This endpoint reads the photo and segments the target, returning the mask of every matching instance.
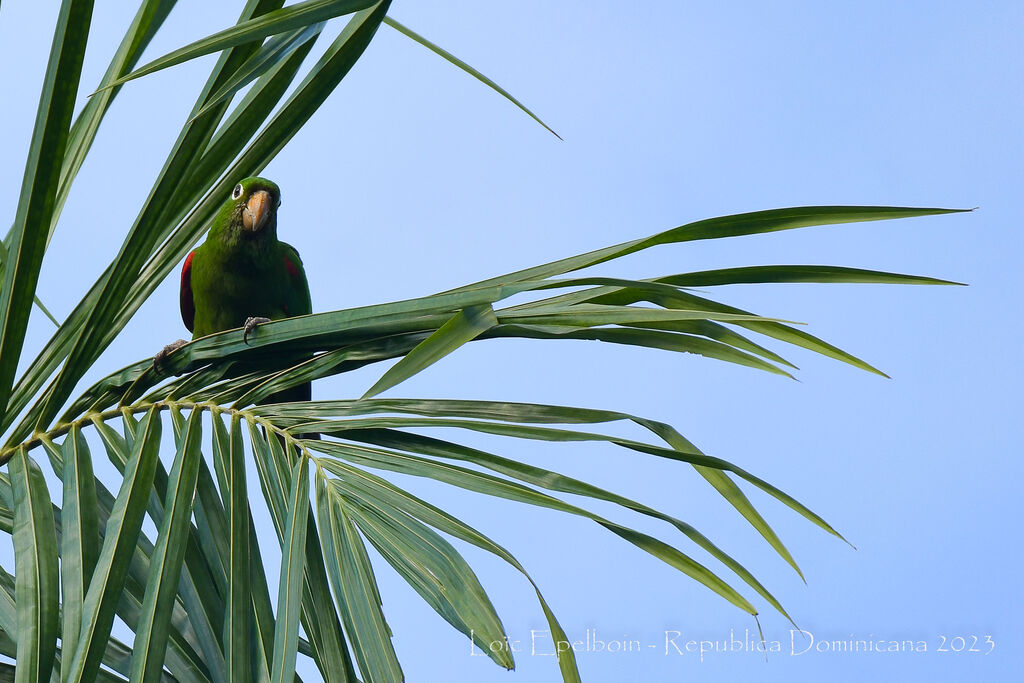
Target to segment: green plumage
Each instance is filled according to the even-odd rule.
[[[249,318],[268,318],[272,320],[312,313],[307,278],[297,251],[277,238],[277,209],[280,204],[280,191],[276,184],[263,178],[253,177],[241,181],[215,217],[205,241],[187,257],[182,273],[180,305],[183,320],[195,338],[243,326]],[[269,397],[266,402],[309,400],[310,386],[305,384]]]

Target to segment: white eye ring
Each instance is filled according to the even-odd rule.
[[[237,184],[234,188],[232,192],[232,199],[238,199],[242,195],[243,189],[242,184]]]

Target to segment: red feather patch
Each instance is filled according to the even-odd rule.
[[[290,277],[294,280],[299,277],[299,273],[298,269],[288,256],[284,256],[284,262]],[[290,317],[291,315],[288,305],[284,304],[284,309],[286,317]]]
[[[191,269],[192,261],[195,251],[189,253],[185,260],[181,273],[180,296],[179,302],[182,319],[187,329],[191,332],[194,330],[195,309],[191,284]]]
[[[284,258],[286,268],[290,276],[294,279],[298,277],[299,273],[298,269],[290,259],[286,255]]]

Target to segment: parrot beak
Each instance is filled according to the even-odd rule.
[[[242,212],[243,223],[246,230],[256,232],[260,231],[270,217],[272,204],[270,193],[264,190],[260,190],[253,193],[248,200],[246,206]]]

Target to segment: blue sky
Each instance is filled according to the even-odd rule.
[[[751,568],[816,642],[809,652],[793,653],[789,623],[760,602],[765,637],[781,652],[678,653],[664,642],[747,640],[755,622],[710,592],[591,523],[410,479],[393,478],[498,539],[529,569],[572,639],[640,642],[639,652],[579,652],[584,681],[679,680],[1008,680],[1021,667],[1019,553],[1021,262],[1022,104],[1024,6],[1017,2],[933,3],[777,3],[437,2],[394,1],[392,15],[466,60],[513,92],[565,138],[560,142],[491,91],[390,29],[383,28],[358,65],[318,114],[264,172],[282,187],[280,234],[303,254],[317,312],[410,297],[645,235],[707,216],[801,204],[882,204],[979,208],[970,214],[800,230],[787,233],[662,247],[601,267],[609,276],[646,277],[717,267],[781,263],[833,264],[930,275],[969,283],[969,288],[838,285],[733,286],[713,292],[718,299],[767,315],[808,322],[810,331],[885,369],[891,381],[809,354],[772,345],[800,367],[799,382],[705,359],[581,342],[494,341],[472,344],[394,390],[391,395],[521,400],[617,409],[670,422],[703,449],[762,475],[823,515],[858,548],[852,550],[757,491],[748,492],[800,562],[806,585],[687,467],[600,447],[478,440],[496,451],[591,481],[686,519]],[[213,62],[208,57],[137,81],[120,94],[79,177],[44,265],[39,295],[60,318],[115,254]],[[531,631],[547,628],[528,582],[494,558],[460,545],[495,602],[511,639],[523,643],[513,675],[478,655],[382,562],[377,575],[396,646],[410,681],[559,681],[554,657],[530,654]],[[6,68],[0,203],[12,219],[57,3],[5,3],[0,14],[0,55]],[[183,335],[172,277],[144,307],[100,362],[104,374]],[[146,54],[149,59],[233,23],[237,11],[228,4],[182,1]],[[130,17],[114,3],[98,3],[83,88],[97,83]],[[860,640],[925,642],[927,652],[818,652],[818,642]],[[381,370],[368,369],[315,385],[316,398],[358,396]],[[672,541],[670,529],[599,506],[591,506]],[[39,346],[49,334],[48,322],[35,315],[27,344]]]

